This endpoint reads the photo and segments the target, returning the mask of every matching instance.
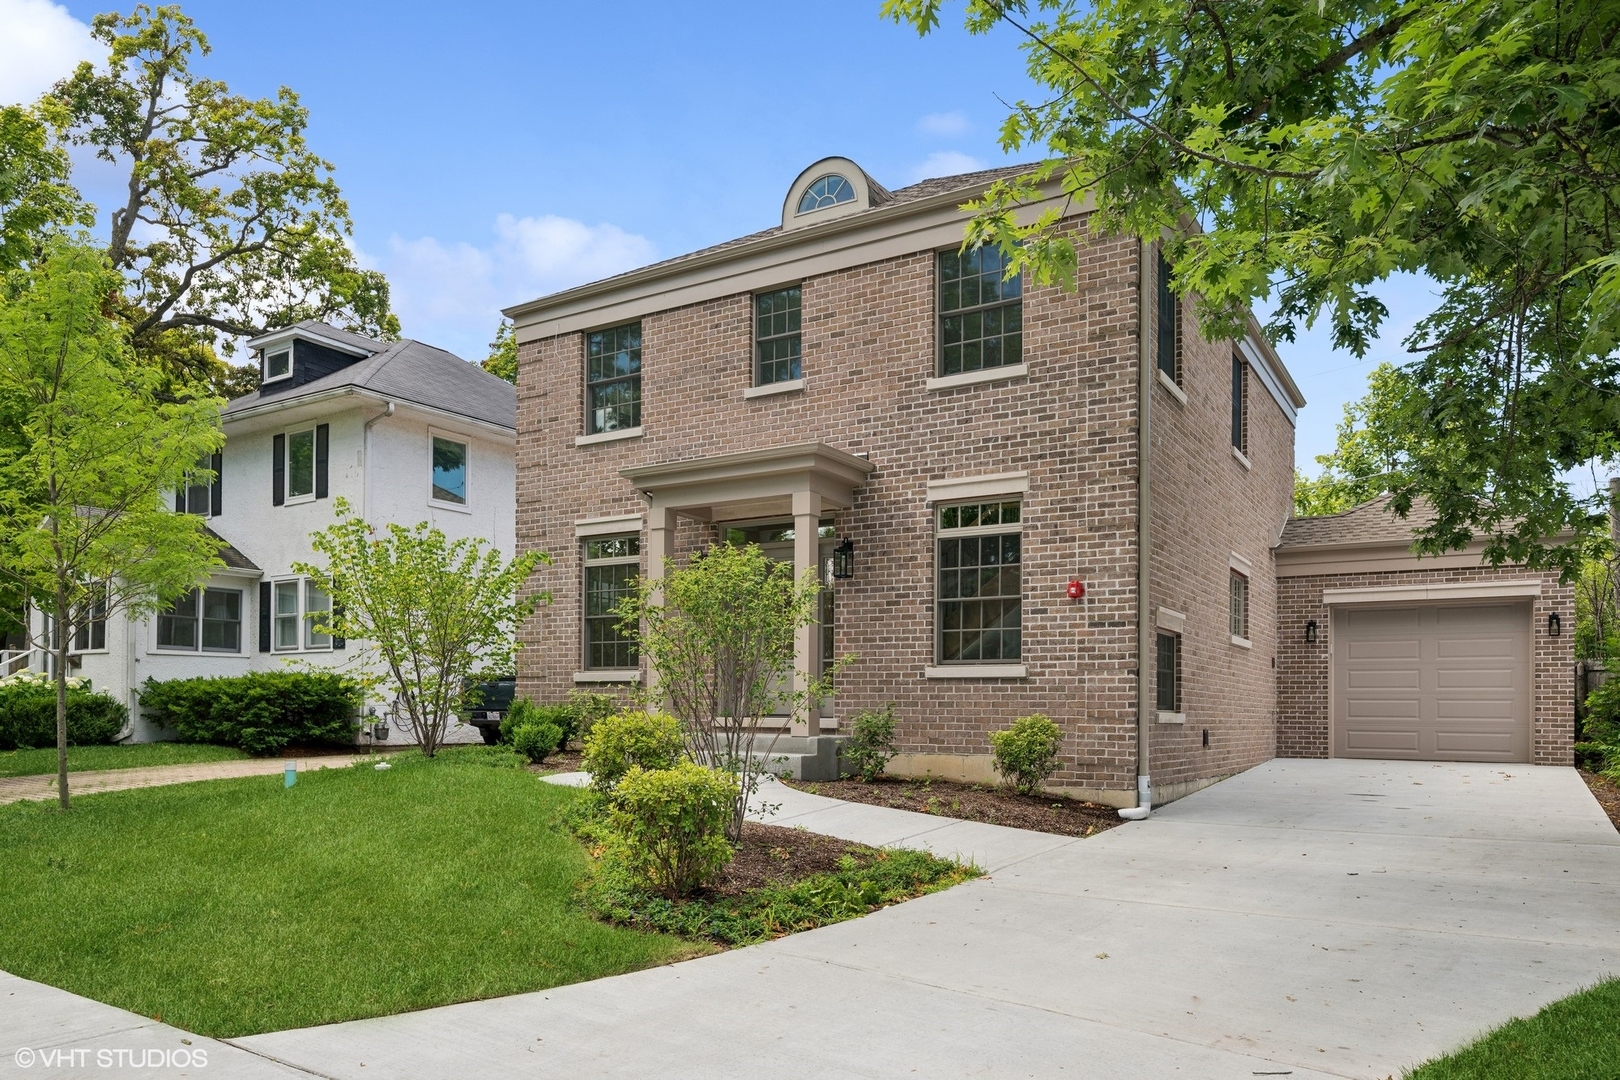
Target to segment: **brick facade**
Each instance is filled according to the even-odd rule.
[[[935,252],[931,249],[802,277],[803,390],[745,400],[752,374],[751,296],[744,293],[643,314],[642,436],[577,447],[583,427],[583,334],[574,331],[525,341],[519,351],[518,543],[555,560],[536,579],[553,596],[524,629],[519,657],[519,693],[552,701],[573,688],[580,661],[582,568],[574,521],[643,512],[647,502],[619,475],[621,469],[814,441],[869,459],[876,471],[835,521],[837,535],[855,540],[855,577],[836,583],[835,652],[858,658],[841,674],[835,712],[843,717],[893,701],[898,706],[900,747],[913,763],[958,758],[961,775],[984,775],[989,733],[1028,713],[1045,712],[1065,731],[1063,770],[1054,783],[1128,805],[1136,771],[1139,247],[1134,241],[1102,238],[1082,245],[1077,290],[1026,286],[1023,304],[1025,377],[940,390],[924,385],[936,373]],[[1185,669],[1189,720],[1184,730],[1158,730],[1153,765],[1178,782],[1229,774],[1272,756],[1274,592],[1269,552],[1286,511],[1292,475],[1292,426],[1259,382],[1251,382],[1251,472],[1229,453],[1229,343],[1203,344],[1188,319],[1185,407],[1154,402],[1154,594],[1188,615]],[[929,481],[1019,471],[1030,474],[1023,506],[1023,657],[1027,678],[941,679],[924,676],[934,661],[934,522],[925,497]],[[1225,628],[1228,552],[1242,552],[1254,565],[1252,649],[1233,647]],[[682,519],[676,557],[717,539],[715,526]],[[1087,583],[1083,600],[1067,600],[1065,584],[1075,576]]]

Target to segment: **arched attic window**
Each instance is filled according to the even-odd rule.
[[[827,174],[814,181],[800,199],[797,210],[800,215],[854,200],[856,196],[853,185],[844,176],[837,174]]]

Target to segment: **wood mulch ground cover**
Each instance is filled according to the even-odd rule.
[[[1620,831],[1620,785],[1598,774],[1582,769],[1580,774],[1616,828]]]
[[[542,764],[529,766],[530,770],[542,774],[565,773],[583,770],[583,755],[581,751],[574,750],[556,751],[548,756]]]
[[[875,850],[856,843],[792,827],[768,825],[749,821],[743,824],[742,843],[720,879],[707,890],[711,896],[739,896],[766,886],[791,884],[817,874],[839,870],[839,861],[845,854],[866,855],[876,854]]]
[[[941,780],[882,777],[871,783],[851,779],[823,782],[783,781],[796,789],[838,799],[937,815],[942,817],[979,822],[1076,837],[1086,837],[1123,823],[1114,808],[1054,794],[1022,795],[1006,789]]]

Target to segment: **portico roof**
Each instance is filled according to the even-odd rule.
[[[725,508],[748,506],[761,510],[775,510],[773,502],[782,501],[784,511],[793,494],[814,492],[831,508],[847,508],[853,504],[854,493],[876,469],[870,461],[820,442],[807,442],[622,469],[620,474],[653,501],[653,507],[677,510],[688,516],[714,521],[726,516]]]

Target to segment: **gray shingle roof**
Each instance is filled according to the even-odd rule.
[[[228,568],[242,570],[261,571],[261,568],[248,559],[241,551],[232,545],[212,529],[204,526],[203,531],[209,536],[219,541],[222,545],[218,553],[220,558]]]
[[[1389,505],[1390,496],[1382,495],[1338,514],[1292,518],[1285,524],[1278,548],[1388,543],[1410,543],[1419,529],[1433,521],[1435,517],[1432,507],[1421,501],[1415,501],[1409,514],[1405,519],[1395,516]]]
[[[516,395],[514,386],[447,351],[409,339],[384,344],[350,334],[379,351],[336,372],[293,389],[269,395],[257,392],[230,401],[223,411],[226,419],[270,401],[288,402],[348,386],[402,402],[412,403],[515,430]]]

